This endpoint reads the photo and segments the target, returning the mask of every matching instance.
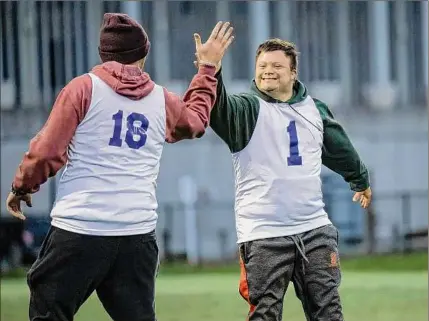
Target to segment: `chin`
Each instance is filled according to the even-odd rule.
[[[275,91],[279,88],[276,86],[265,86],[261,89],[264,91],[269,92]]]

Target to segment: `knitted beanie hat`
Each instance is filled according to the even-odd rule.
[[[150,48],[150,41],[143,27],[136,21],[127,15],[126,14],[112,13],[106,13],[104,15],[100,33],[99,54],[102,62],[115,61],[124,64],[130,64],[142,59],[147,56]]]

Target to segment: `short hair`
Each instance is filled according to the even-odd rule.
[[[256,52],[256,60],[262,52],[270,52],[279,50],[283,51],[286,56],[290,58],[291,62],[291,69],[297,72],[298,70],[298,57],[299,53],[295,44],[278,38],[272,38],[274,39],[269,39],[264,42],[260,44]]]

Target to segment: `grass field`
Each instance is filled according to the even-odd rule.
[[[428,320],[428,279],[427,264],[425,269],[392,270],[388,271],[375,270],[358,271],[354,268],[357,263],[345,263],[341,291],[346,321],[421,321]],[[159,321],[244,321],[247,313],[247,305],[238,294],[238,273],[227,269],[217,273],[212,271],[208,272],[186,273],[176,273],[167,269],[158,277],[157,286],[157,312]],[[27,321],[28,297],[28,292],[24,278],[2,279],[1,290],[1,321]],[[75,318],[76,321],[106,321],[110,320],[102,308],[95,294],[83,306]],[[299,301],[295,297],[293,288],[291,285],[285,300],[284,321],[305,321]]]

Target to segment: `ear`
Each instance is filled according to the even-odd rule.
[[[294,67],[291,71],[292,75],[292,79],[295,81],[297,78],[297,72],[295,68]]]

